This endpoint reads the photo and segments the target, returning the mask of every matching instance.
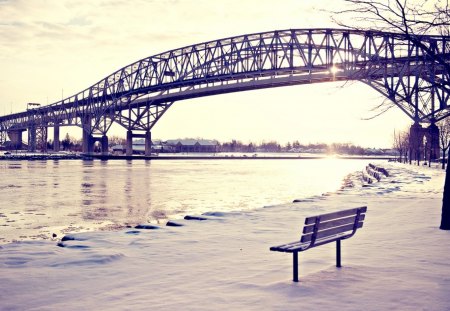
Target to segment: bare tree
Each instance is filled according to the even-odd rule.
[[[397,132],[397,134],[395,130],[394,131],[394,135],[393,147],[399,154],[398,162],[402,162],[402,158],[403,152],[401,144],[401,132]]]
[[[112,145],[121,145],[125,146],[126,144],[126,139],[122,137],[114,135],[109,138],[109,143]]]
[[[415,44],[425,52],[431,61],[442,67],[446,76],[450,78],[450,65],[443,56],[437,54],[433,48],[421,41],[420,35],[431,34],[437,34],[446,35],[450,34],[450,13],[449,0],[424,0],[415,2],[404,0],[342,0],[346,5],[345,9],[334,13],[334,16],[351,18],[351,22],[357,24],[349,25],[344,19],[336,20],[338,25],[354,29],[365,30],[374,29],[382,31],[397,32],[406,35],[408,39]],[[445,230],[450,230],[450,161],[448,161],[447,166],[443,197],[442,213],[440,229]],[[450,79],[444,79],[435,81],[436,85],[446,92],[450,94],[450,84],[446,82]]]
[[[335,12],[332,18],[338,25],[348,28],[360,30],[375,30],[401,33],[407,36],[409,40],[425,51],[432,60],[443,66],[446,70],[448,75],[450,75],[450,66],[442,56],[434,52],[433,48],[422,42],[420,35],[450,35],[450,7],[449,0],[424,0],[420,1],[402,0],[342,0],[346,5],[346,9]],[[440,85],[450,92],[450,85],[444,81],[439,81]],[[345,18],[350,19],[353,24],[349,24],[345,22]],[[344,17],[344,19],[338,19],[335,17]]]
[[[353,22],[359,23],[359,25],[352,25],[351,28],[365,29],[404,33],[408,35],[431,34],[442,34],[448,28],[450,19],[448,14],[449,10],[449,5],[448,0],[424,0],[420,1],[402,0],[342,0],[347,4],[347,8],[337,13],[341,16],[345,14],[351,15]],[[338,24],[348,26],[340,20],[334,19]]]
[[[408,129],[403,131],[394,131],[394,143],[393,147],[398,151],[399,155],[399,162],[404,162],[405,164],[408,160],[409,142],[409,133]]]

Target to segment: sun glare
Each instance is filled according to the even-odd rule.
[[[332,66],[330,69],[330,73],[332,74],[336,74],[339,70],[336,66]]]

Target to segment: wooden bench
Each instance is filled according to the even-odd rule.
[[[293,254],[293,281],[298,283],[298,253],[325,244],[336,241],[336,266],[341,268],[341,240],[347,239],[353,236],[357,230],[362,227],[367,207],[365,206],[335,212],[306,218],[302,236],[299,241],[272,247],[269,249],[272,251],[284,252]]]

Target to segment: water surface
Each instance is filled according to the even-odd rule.
[[[368,164],[369,160],[345,160],[332,158],[302,160],[298,159],[286,160],[249,159],[245,160],[216,160],[92,161],[69,160],[57,161],[0,161],[1,178],[0,183],[0,244],[16,240],[41,239],[51,238],[54,233],[60,238],[63,233],[93,230],[110,230],[143,223],[165,224],[168,219],[180,218],[188,214],[199,214],[210,211],[242,211],[258,209],[264,206],[290,202],[294,199],[309,197],[335,191],[340,188],[343,179],[348,173],[361,170]]]

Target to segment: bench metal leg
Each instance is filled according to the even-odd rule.
[[[298,252],[293,252],[293,280],[294,282],[298,282]]]
[[[336,267],[341,267],[341,240],[337,240],[336,243]]]

